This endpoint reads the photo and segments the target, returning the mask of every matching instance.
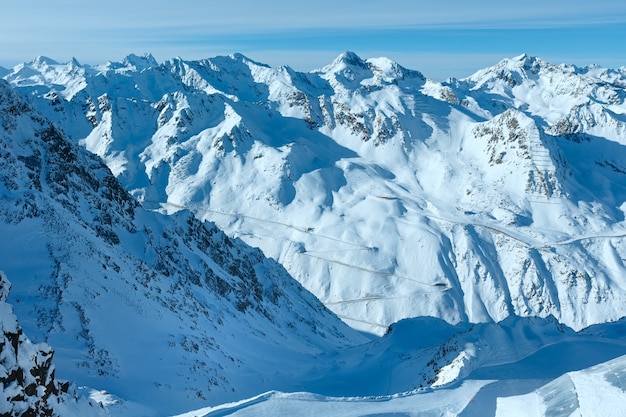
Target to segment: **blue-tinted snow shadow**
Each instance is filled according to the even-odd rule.
[[[624,213],[618,209],[626,200],[626,150],[626,146],[617,142],[601,137],[584,134],[567,138],[563,137],[553,138],[559,149],[563,152],[566,165],[566,171],[574,181],[569,180],[565,181],[565,191],[571,195],[570,199],[574,201],[583,201],[591,203],[595,201],[601,202],[612,217],[617,221],[624,221]]]

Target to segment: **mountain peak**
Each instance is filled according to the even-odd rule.
[[[41,55],[35,58],[31,63],[32,66],[39,67],[52,65],[56,65],[60,64],[56,61],[48,57]]]
[[[497,63],[495,66],[483,69],[479,73],[485,72],[486,73],[494,72],[498,73],[507,72],[527,72],[538,73],[539,70],[550,64],[537,57],[525,53],[511,58],[506,58]]]
[[[380,57],[364,59],[352,51],[346,51],[340,55],[330,64],[318,71],[324,73],[343,74],[347,79],[352,81],[359,80],[359,82],[373,76],[377,83],[392,83],[402,79],[418,79],[424,82],[425,78],[419,71],[411,70],[403,67],[393,60],[385,57]]]
[[[355,53],[351,51],[346,51],[341,54],[335,59],[331,65],[334,66],[342,65],[347,66],[352,66],[364,68],[367,68],[367,63],[359,56]]]
[[[372,69],[368,62],[359,57],[355,52],[347,51],[340,55],[330,64],[313,72],[321,74],[323,78],[332,79],[336,82],[349,88],[354,88],[359,85],[363,80],[371,78],[374,74]]]
[[[81,65],[79,61],[74,57],[72,57],[68,63],[68,66],[75,67],[81,67]]]
[[[418,71],[405,68],[393,60],[385,57],[380,57],[376,58],[372,58],[365,60],[372,71],[387,81],[402,79],[418,79],[422,81],[426,79],[422,73]]]
[[[533,60],[540,59],[536,57],[528,54],[527,53],[523,53],[523,54],[518,55],[509,59],[505,59],[505,60],[512,61],[516,61],[523,62],[529,60]]]
[[[240,53],[235,53],[228,56],[235,61],[238,61],[247,64],[253,64],[257,66],[265,67],[269,68],[270,67],[266,64],[258,62]]]
[[[535,56],[529,55],[524,53],[524,54],[514,57],[508,60],[509,66],[519,67],[523,68],[527,70],[532,69],[537,69],[544,66],[549,65],[549,64],[540,58]]]
[[[154,57],[150,53],[146,53],[140,56],[134,54],[130,54],[125,57],[123,61],[123,64],[128,67],[133,67],[136,71],[141,71],[148,68],[153,67],[158,65],[158,63]]]
[[[522,54],[511,58],[505,58],[495,65],[478,71],[466,79],[481,85],[486,82],[498,79],[503,81],[511,87],[519,85],[526,79],[535,79],[542,71],[547,70],[553,71],[561,68],[549,63],[537,57],[526,54]],[[559,71],[565,71],[562,67]]]

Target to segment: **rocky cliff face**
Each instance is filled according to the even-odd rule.
[[[60,381],[55,378],[55,368],[53,364],[53,350],[45,343],[35,344],[30,341],[24,333],[15,316],[11,305],[6,302],[11,285],[4,273],[0,272],[0,382],[2,389],[0,393],[0,413],[4,416],[27,417],[52,416],[68,416],[75,415],[69,411],[76,411],[85,416],[102,416],[109,415],[101,407],[94,402],[83,398],[79,400],[76,396],[75,389],[66,381]]]
[[[100,158],[67,141],[56,128],[21,99],[5,82],[0,87],[0,235],[13,237],[0,242],[0,266],[14,278],[13,303],[29,334],[56,347],[59,366],[66,379],[119,396],[119,407],[146,415],[181,412],[181,404],[216,402],[294,383],[299,378],[289,367],[318,354],[358,343],[365,340],[333,315],[278,264],[239,240],[227,236],[212,223],[199,221],[187,210],[168,216],[144,209],[121,185]],[[49,374],[41,374],[42,387],[50,384]],[[135,409],[133,404],[150,404],[148,409]],[[44,365],[45,352],[36,360]]]

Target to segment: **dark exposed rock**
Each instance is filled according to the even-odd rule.
[[[24,334],[14,314],[10,305],[5,302],[11,285],[4,273],[0,272],[0,326],[3,330],[0,334],[0,385],[3,389],[0,393],[0,415],[13,417],[42,416],[56,416],[60,415],[54,410],[54,405],[67,401],[76,401],[75,393],[70,392],[70,383],[55,380],[55,369],[52,363],[53,351],[47,344],[33,344]]]

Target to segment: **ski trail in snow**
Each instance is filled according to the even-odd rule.
[[[299,253],[335,264],[369,273],[394,277],[430,286],[442,287],[444,291],[451,287],[440,284],[431,284],[408,277],[395,274],[390,272],[374,270],[317,255],[317,254],[336,252],[357,251],[376,250],[371,246],[350,242],[330,236],[314,233],[314,227],[307,227],[236,213],[230,213],[218,210],[198,207],[197,210],[221,215],[273,224],[294,230],[320,238],[333,241],[353,247],[353,249],[309,250]],[[626,237],[626,233],[587,235],[574,237],[558,242],[543,243],[530,241],[531,238],[514,234],[510,231],[491,225],[471,222],[439,216],[426,211],[421,211],[422,215],[431,219],[464,226],[480,227],[497,234],[501,234],[518,242],[531,249],[546,250],[556,246],[561,246],[584,240],[622,238]],[[168,205],[175,208],[192,210],[192,208],[169,202],[145,201],[148,202]],[[392,199],[388,197],[380,197],[378,198]]]
[[[388,329],[390,325],[384,325],[379,323],[375,323],[361,319],[358,319],[339,314],[335,313],[336,316],[343,320],[347,320],[365,324],[381,328]]]
[[[431,219],[443,221],[449,223],[465,226],[481,227],[495,233],[501,234],[521,243],[525,246],[530,247],[536,247],[537,245],[526,240],[523,237],[514,235],[510,232],[492,225],[482,224],[446,218],[427,212],[421,213],[426,217]]]
[[[201,207],[194,208],[190,206],[186,207],[175,203],[168,202],[162,203],[163,202],[147,201],[155,203],[168,205],[175,208],[200,211],[232,217],[258,221],[261,222],[268,223],[288,228],[320,238],[329,240],[358,248],[354,250],[373,250],[374,248],[370,246],[350,242],[330,236],[314,233],[314,227],[308,227],[295,225],[274,220],[266,219],[239,213],[232,213]]]
[[[301,253],[305,254],[324,253],[346,252],[368,251],[372,251],[376,248],[370,247],[362,247],[364,248],[345,249],[341,249],[321,250],[307,250]]]
[[[311,250],[312,251],[299,252],[299,254],[307,256],[345,267],[377,275],[387,276],[410,281],[422,285],[439,288],[442,292],[450,289],[450,286],[444,283],[429,283],[405,276],[386,271],[375,270],[351,264],[317,255],[314,253],[325,253],[343,251],[368,251],[376,249],[370,246],[353,243],[329,236],[313,233],[314,228],[308,227],[297,226],[286,223],[235,213],[229,213],[217,210],[204,208],[198,208],[201,210],[212,213],[264,222],[278,225],[289,228],[318,237],[334,241],[354,247],[354,249],[339,249],[323,251],[319,251]],[[190,207],[186,207],[175,203],[168,202],[162,203],[180,209],[191,209]]]
[[[434,214],[423,212],[424,216],[437,220],[439,220],[454,224],[463,225],[470,225],[476,227],[481,227],[493,232],[496,233],[502,234],[525,245],[530,248],[540,250],[545,250],[555,246],[565,245],[583,240],[602,239],[622,238],[626,237],[626,232],[622,232],[614,234],[594,234],[572,237],[563,241],[546,243],[533,243],[524,239],[520,236],[515,236],[510,232],[494,226],[480,223],[465,222],[463,221],[450,219],[434,215]]]
[[[470,225],[476,227],[481,227],[493,232],[496,233],[502,234],[525,245],[530,248],[540,250],[545,250],[555,246],[565,245],[584,240],[601,239],[623,238],[626,237],[626,232],[624,232],[613,234],[595,234],[572,237],[563,241],[546,243],[534,243],[525,240],[518,236],[513,235],[512,233],[503,229],[490,225],[479,223],[464,222],[445,218],[428,213],[423,213],[426,217],[447,222],[450,223],[462,225]]]
[[[270,391],[248,399],[236,402],[221,405],[213,407],[209,407],[174,416],[171,417],[213,417],[226,416],[234,413],[234,412],[242,410],[260,403],[269,400],[276,395],[277,391]]]
[[[393,277],[410,281],[423,285],[440,288],[444,291],[450,288],[447,284],[443,283],[429,283],[411,278],[406,276],[399,275],[391,272],[385,271],[375,270],[351,264],[346,263],[341,261],[323,257],[319,256],[313,255],[307,252],[302,252],[299,254],[306,256],[319,259],[324,261],[342,266],[353,269],[377,275],[381,275],[386,276]]]
[[[327,306],[332,305],[351,304],[370,301],[380,301],[402,299],[409,299],[415,296],[421,295],[434,292],[439,292],[437,291],[426,291],[422,292],[415,292],[410,295],[404,296],[371,296],[367,297],[344,300],[338,301],[325,302],[324,304]]]
[[[541,245],[536,247],[538,249],[547,249],[554,246],[558,246],[565,245],[576,242],[584,240],[603,239],[622,238],[626,237],[626,233],[618,233],[620,234],[609,235],[611,234],[603,235],[588,235],[576,237],[573,237],[569,239],[558,242],[554,242]]]
[[[461,225],[470,225],[476,227],[481,227],[495,233],[501,234],[519,242],[532,249],[545,250],[555,246],[565,245],[584,240],[601,239],[623,238],[626,237],[626,232],[622,232],[614,234],[593,234],[571,237],[568,239],[562,241],[546,243],[531,242],[530,240],[525,240],[526,236],[515,235],[511,232],[497,227],[496,226],[479,223],[468,222],[441,217],[427,212],[423,212],[423,216],[433,219],[443,221],[449,223]]]

